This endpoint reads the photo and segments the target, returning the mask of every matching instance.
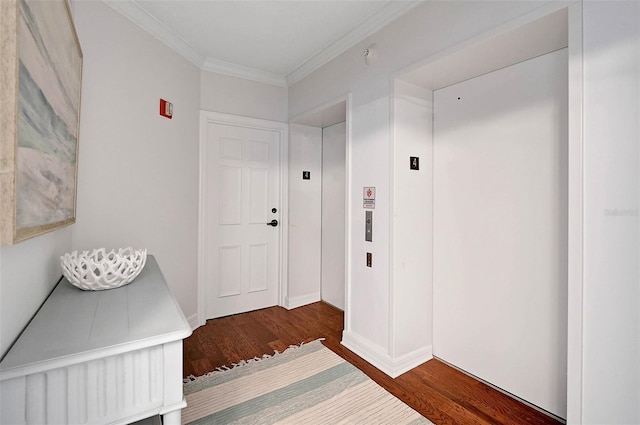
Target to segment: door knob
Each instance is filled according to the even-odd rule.
[[[275,219],[274,219],[270,222],[265,224],[267,224],[267,225],[275,227],[278,226],[278,221]]]

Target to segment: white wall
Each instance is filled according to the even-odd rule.
[[[345,249],[345,219],[346,215],[345,204],[345,169],[346,121],[322,129],[322,160],[321,233],[321,296],[322,300],[344,310],[345,298],[345,262],[346,258]]]
[[[198,202],[198,122],[200,102],[200,70],[173,51],[101,2],[93,1],[75,3],[77,33],[84,52],[84,64],[79,157],[77,223],[73,228],[72,244],[74,249],[133,246],[148,249],[157,259],[164,275],[186,316],[195,320],[196,306],[196,269]],[[173,102],[173,120],[159,116],[159,98]]]
[[[52,290],[62,275],[60,267],[60,256],[71,249],[71,226],[48,233],[19,243],[15,245],[0,247],[0,358],[2,358]]]
[[[393,357],[405,356],[422,349],[422,353],[416,360],[420,363],[431,358],[433,338],[432,230],[432,168],[433,154],[432,131],[432,91],[398,80],[394,82],[393,105],[393,134],[392,155],[393,169],[392,244],[393,248],[392,269],[391,353]],[[419,158],[419,170],[410,170],[410,159],[413,155]]]
[[[584,228],[583,377],[582,424],[627,424],[640,423],[640,346],[639,202],[640,187],[639,183],[640,97],[640,5],[637,1],[619,2],[584,1],[583,5],[584,61]]]
[[[289,228],[288,291],[286,303],[288,308],[293,308],[313,302],[320,301],[321,249],[321,193],[322,171],[322,128],[305,126],[298,124],[290,124],[289,146]],[[302,171],[311,171],[310,180],[302,180]]]
[[[246,80],[230,76],[205,71],[201,71],[200,77],[201,89],[200,107],[204,110],[218,112],[282,122],[288,122],[287,105],[287,88],[273,85]]]
[[[347,93],[352,93],[351,114],[351,190],[353,194],[350,204],[353,212],[352,231],[352,252],[350,300],[345,328],[345,340],[351,341],[350,348],[355,349],[367,359],[389,357],[390,347],[390,187],[390,77],[393,72],[494,28],[540,6],[544,2],[427,2],[350,49],[326,65],[289,88],[289,117],[295,116]],[[374,242],[364,242],[364,217],[361,195],[363,186],[375,186],[377,198],[374,214]],[[360,54],[364,47],[376,43],[376,58],[368,67]],[[366,268],[364,252],[372,252],[374,268]]]
[[[11,246],[0,246],[0,359],[2,359],[10,347],[28,323],[62,276],[59,257],[63,254],[71,250],[71,238],[73,225],[62,228]]]

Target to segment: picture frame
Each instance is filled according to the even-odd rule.
[[[0,117],[0,244],[9,245],[74,223],[76,218],[77,170],[82,70],[83,56],[67,0],[34,1],[30,0],[1,0],[0,5]]]

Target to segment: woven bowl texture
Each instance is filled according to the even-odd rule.
[[[87,251],[67,253],[60,257],[62,271],[65,278],[76,287],[85,290],[105,290],[123,286],[133,281],[140,273],[146,263],[147,249],[138,250],[128,247],[106,252],[105,248],[95,249],[91,252]]]

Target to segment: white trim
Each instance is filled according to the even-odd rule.
[[[313,72],[329,62],[359,42],[378,31],[393,21],[423,3],[420,1],[392,1],[379,10],[379,11],[366,21],[351,31],[344,35],[339,39],[313,55],[287,74],[285,78],[287,86],[291,86]]]
[[[320,292],[310,294],[296,297],[285,297],[285,302],[283,306],[289,310],[313,303],[321,301],[321,296]]]
[[[391,359],[388,353],[383,348],[373,344],[361,336],[353,332],[345,330],[343,332],[341,344],[365,360],[372,365],[386,374],[393,377],[390,372],[391,366]]]
[[[293,84],[330,61],[357,43],[374,33],[417,6],[422,4],[423,0],[411,1],[391,1],[363,23],[358,26],[304,61],[286,75],[271,72],[204,56],[171,29],[148,12],[134,0],[101,0],[107,5],[142,29],[203,70],[274,85],[287,87]]]
[[[387,338],[387,342],[391,356],[395,355],[395,339],[394,322],[396,318],[394,305],[395,297],[395,232],[395,164],[395,128],[396,90],[396,79],[390,79],[389,92],[389,146],[388,150],[389,168],[389,186],[390,190],[389,203],[389,245],[388,260],[389,264],[388,289],[388,309],[389,313],[388,322],[389,330]],[[433,310],[433,300],[431,300],[431,306]]]
[[[103,0],[104,3],[142,29],[197,66],[202,67],[205,62],[205,57],[195,50],[192,46],[179,36],[163,23],[150,14],[133,0]]]
[[[208,57],[202,66],[203,70],[231,76],[278,86],[286,87],[287,85],[283,76],[278,74],[247,66],[232,63]]]
[[[201,118],[205,118],[209,122],[231,125],[236,125],[236,126],[266,130],[276,131],[284,133],[288,132],[288,124],[284,122],[274,121],[249,117],[204,110],[200,110],[200,114]]]
[[[206,176],[204,164],[206,156],[206,129],[208,123],[216,123],[278,132],[280,136],[280,204],[277,209],[281,211],[279,231],[279,253],[280,257],[278,291],[278,302],[280,306],[285,306],[285,296],[288,286],[288,217],[288,159],[289,127],[287,123],[201,110],[200,115],[200,131],[199,150],[200,154],[199,167],[199,193],[198,226],[197,307],[197,318],[200,325],[206,323],[206,286],[204,280],[204,258],[206,242],[205,238],[206,232],[205,228],[206,222],[203,202],[204,196],[204,183]]]
[[[345,207],[346,211],[345,222],[345,251],[346,255],[345,264],[345,296],[343,326],[343,331],[351,331],[351,293],[352,271],[352,233],[351,228],[353,221],[351,200],[352,198],[352,166],[351,162],[352,154],[352,93],[348,93],[345,97],[346,105],[346,114],[345,131],[346,135],[345,150]]]
[[[198,316],[197,312],[188,317],[187,320],[192,330],[194,330],[201,326],[205,324],[205,322],[201,323]]]
[[[279,306],[286,306],[286,297],[288,293],[288,281],[289,239],[289,124],[281,123],[284,129],[282,133],[281,156],[280,160],[281,164],[280,168],[281,172],[281,192],[280,197],[281,201],[280,208],[280,224],[281,228],[280,243],[280,268],[279,273],[280,277],[279,300]]]
[[[433,358],[432,349],[431,345],[419,349],[404,355],[397,358],[393,358],[380,347],[374,345],[364,338],[359,335],[352,332],[344,331],[341,344],[389,376],[395,378]]]
[[[199,180],[198,197],[198,208],[197,257],[197,316],[199,325],[204,325],[206,322],[206,294],[204,278],[205,274],[205,260],[204,256],[205,246],[206,223],[204,209],[204,199],[205,195],[204,184],[204,172],[206,164],[205,160],[206,156],[206,123],[203,111],[200,111],[199,151],[199,169],[198,176]]]
[[[392,377],[396,377],[432,359],[433,357],[433,352],[432,345],[428,345],[420,348],[396,358],[392,358]]]
[[[583,60],[582,5],[579,1],[568,7],[568,33],[569,41],[568,82],[569,86],[568,103],[568,235],[568,308],[567,361],[567,423],[582,424],[583,384],[583,274],[584,270],[583,257],[584,246],[583,201],[584,158],[583,153]]]

